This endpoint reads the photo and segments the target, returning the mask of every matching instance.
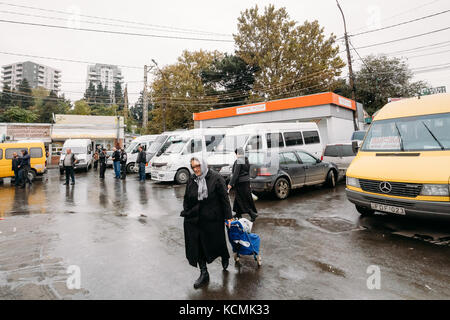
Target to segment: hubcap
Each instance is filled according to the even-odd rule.
[[[288,188],[288,184],[284,181],[280,181],[278,184],[277,193],[278,191],[279,196],[283,198],[287,196]]]

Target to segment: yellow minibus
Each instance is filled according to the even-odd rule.
[[[376,211],[408,216],[437,217],[450,217],[450,94],[438,94],[412,98],[389,103],[376,114],[357,155],[348,168],[346,180],[346,192],[348,200],[355,204],[357,211],[362,215],[370,215]],[[353,148],[357,149],[357,145],[353,144]]]

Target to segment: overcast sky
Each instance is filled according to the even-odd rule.
[[[335,0],[318,0],[314,1],[298,0],[271,1],[239,0],[220,1],[204,0],[187,1],[183,0],[145,1],[78,0],[72,1],[32,0],[0,0],[0,19],[76,27],[148,34],[232,40],[232,34],[236,32],[236,23],[240,12],[257,4],[261,7],[274,2],[277,7],[286,7],[291,18],[301,23],[306,20],[318,20],[328,34],[333,33],[339,37],[343,35],[343,22]],[[0,22],[0,51],[5,52],[121,65],[141,68],[121,68],[128,87],[130,102],[135,102],[143,85],[143,65],[151,63],[154,58],[161,66],[174,63],[183,50],[218,50],[231,53],[235,50],[233,42],[197,41],[95,33],[76,30],[64,30]],[[433,14],[450,9],[450,1],[446,0],[339,0],[346,16],[349,34],[387,26]],[[8,55],[0,52],[0,65],[29,60],[62,70],[62,91],[72,100],[80,99],[85,91],[86,83],[87,64]],[[443,28],[450,27],[450,12],[387,30],[352,37],[351,41],[356,48],[364,46],[411,36]],[[440,32],[395,43],[358,50],[362,57],[371,54],[390,53],[450,41],[450,29]],[[396,55],[407,57],[410,68],[417,68],[450,63],[450,42]],[[449,69],[416,74],[416,79],[428,81],[432,86],[446,86],[450,90]],[[72,15],[9,6],[5,3],[69,12]],[[131,28],[126,22],[88,18],[78,14],[142,23]],[[358,70],[361,63],[357,55],[352,52]],[[113,26],[86,23],[85,21],[119,25]],[[43,18],[35,15],[51,17],[51,19]],[[163,26],[157,28],[148,25]],[[344,49],[343,41],[339,45]]]

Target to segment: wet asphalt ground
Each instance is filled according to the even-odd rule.
[[[45,179],[24,190],[12,188],[7,178],[0,188],[0,294],[0,299],[450,299],[450,223],[442,221],[433,222],[379,215],[362,219],[346,198],[343,183],[334,189],[315,187],[297,190],[284,202],[268,197],[260,198],[256,203],[260,216],[254,225],[253,231],[261,236],[262,267],[258,268],[252,257],[243,257],[239,267],[231,260],[228,272],[222,272],[220,258],[209,266],[211,281],[206,288],[194,290],[192,284],[198,276],[198,270],[188,265],[185,256],[181,212],[184,186],[151,182],[139,183],[136,175],[129,175],[126,181],[113,179],[112,170],[108,169],[105,181],[99,181],[97,172],[76,173],[76,185],[65,187],[57,169],[49,171]],[[380,289],[369,289],[367,285],[369,266],[377,266],[380,271]],[[76,266],[80,272],[80,289],[68,289],[67,284],[69,266]]]

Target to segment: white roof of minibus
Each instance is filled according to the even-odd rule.
[[[160,135],[144,135],[142,136],[137,137],[131,142],[139,142],[148,141],[152,141],[156,140],[156,138]]]
[[[85,146],[91,143],[91,140],[89,139],[67,139],[64,143],[63,147],[72,146]]]
[[[225,128],[221,129],[222,128],[195,128],[197,129],[185,130],[187,131],[172,132],[171,136],[178,136],[182,138],[187,138],[197,136],[201,136],[211,134],[225,134]]]
[[[281,130],[296,130],[301,129],[299,130],[312,129],[318,129],[317,124],[313,122],[300,122],[298,123],[260,123],[243,125],[232,128],[227,128],[227,135],[235,135],[250,134],[263,131],[264,132],[271,132]]]

